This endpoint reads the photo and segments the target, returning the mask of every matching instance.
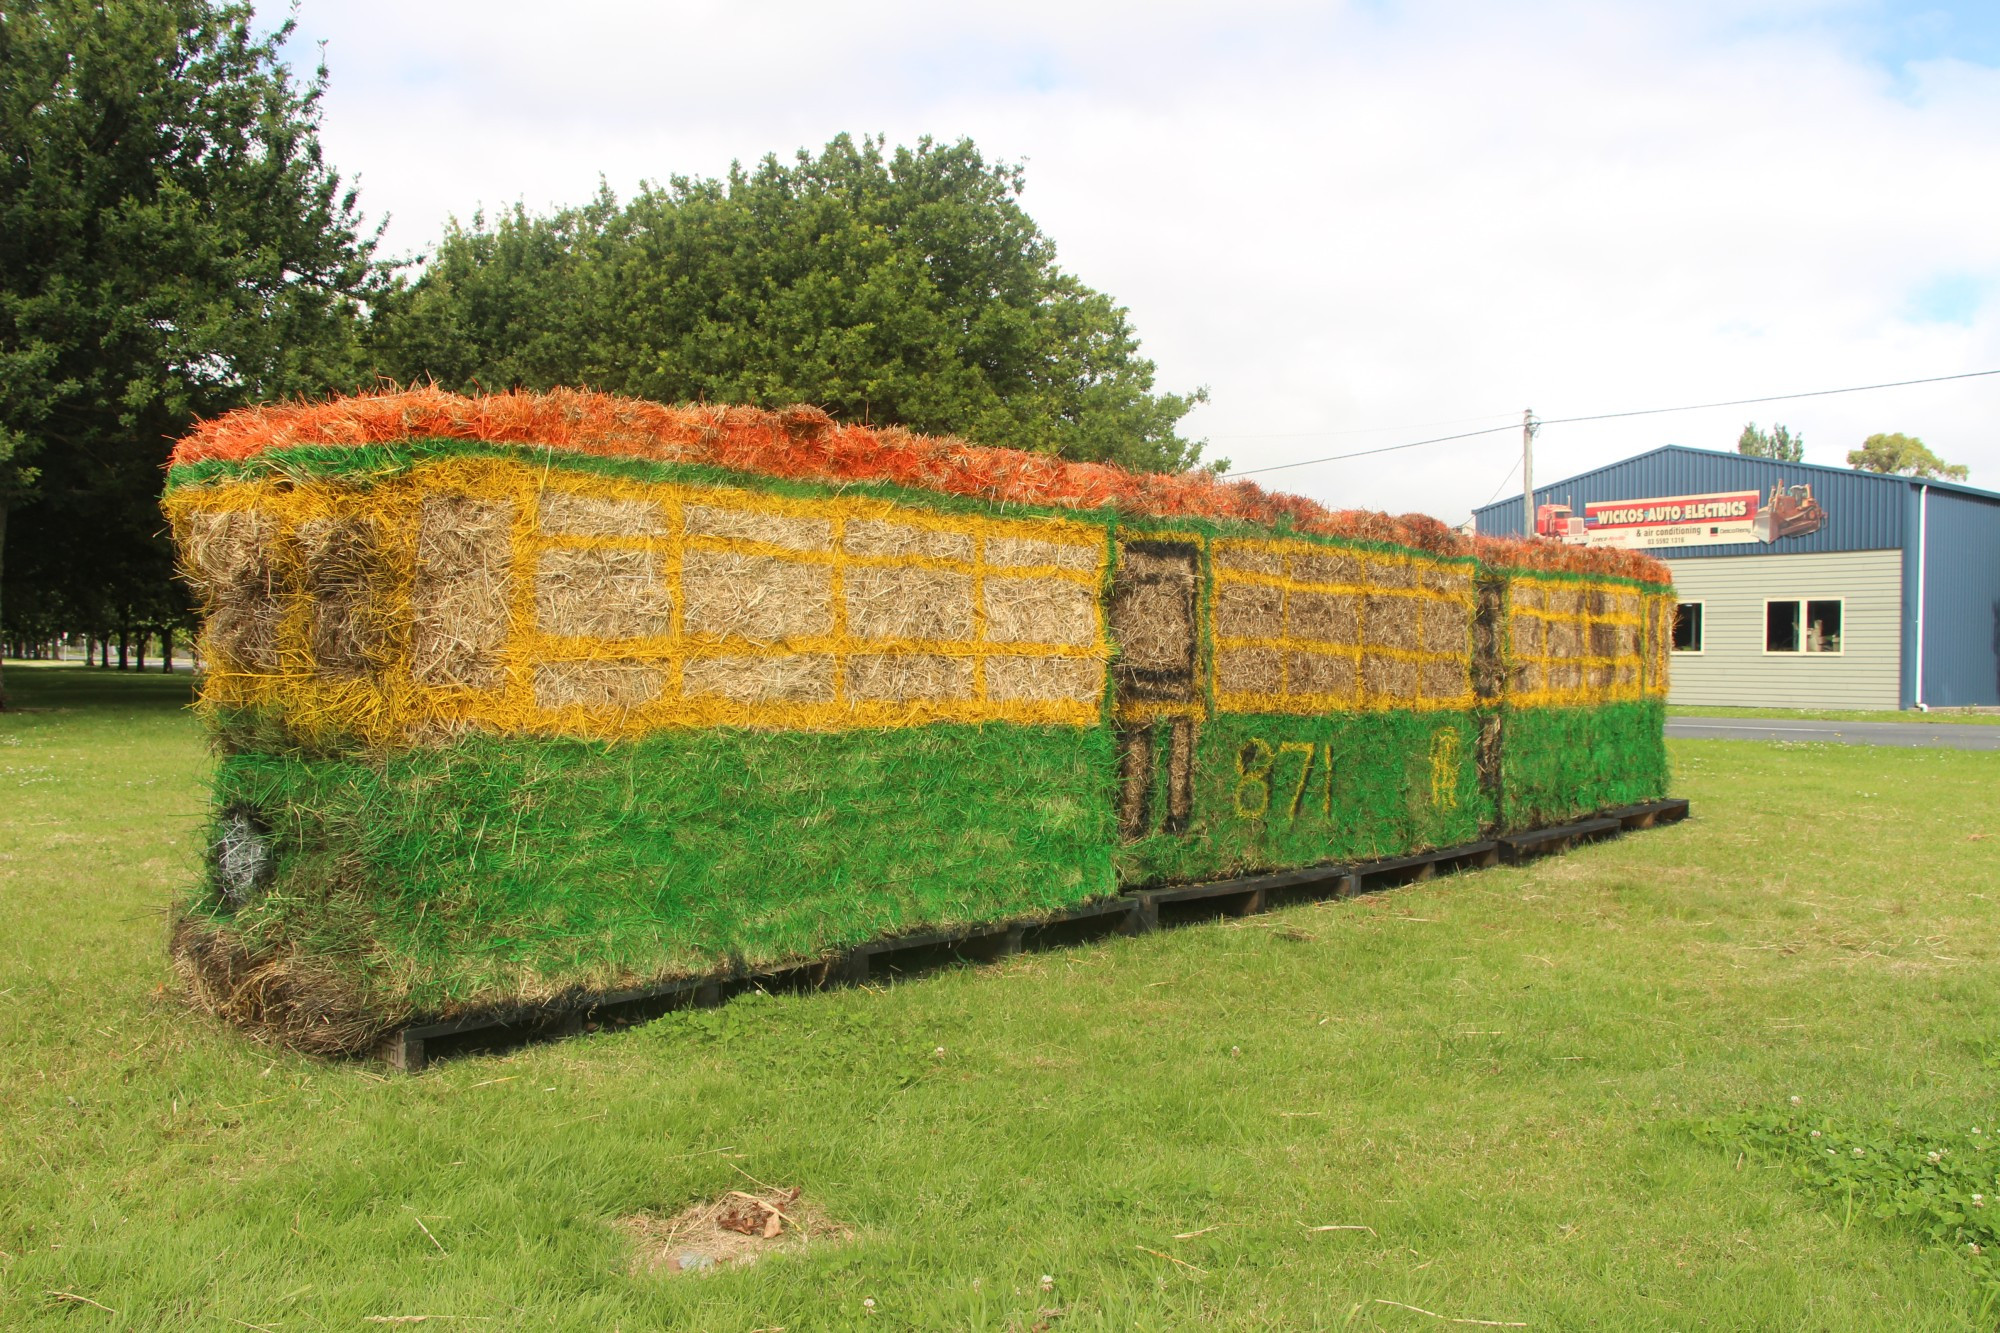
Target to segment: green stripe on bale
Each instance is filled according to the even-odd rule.
[[[1480,786],[1477,764],[1480,715],[1471,711],[1394,711],[1318,715],[1222,715],[1202,724],[1197,742],[1193,809],[1188,827],[1180,836],[1159,832],[1124,845],[1118,853],[1120,880],[1128,886],[1205,880],[1261,870],[1383,858],[1474,841],[1493,817],[1493,804]],[[1165,788],[1156,783],[1154,829],[1165,802]],[[1163,747],[1155,767],[1164,771],[1167,758]]]
[[[996,724],[835,733],[679,730],[624,743],[483,737],[368,759],[313,760],[255,753],[226,757],[216,783],[219,810],[254,810],[276,844],[276,871],[265,890],[232,912],[212,885],[186,911],[187,928],[227,929],[254,953],[287,952],[335,961],[382,1014],[428,1014],[744,966],[798,962],[898,932],[988,921],[1070,907],[1112,893],[1112,739],[1105,730]]]
[[[1503,725],[1501,788],[1502,825],[1509,831],[1560,823],[1598,811],[1658,799],[1667,795],[1669,775],[1664,738],[1665,704],[1655,699],[1580,707],[1507,709]]]

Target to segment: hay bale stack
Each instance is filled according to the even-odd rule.
[[[1669,587],[1660,568],[1619,553],[1469,542],[1426,520],[1343,513],[1203,478],[1157,478],[833,424],[814,414],[664,408],[579,394],[467,400],[430,391],[236,414],[203,428],[178,448],[166,503],[187,574],[204,601],[211,668],[201,704],[221,740],[216,874],[183,903],[175,953],[210,1008],[321,1050],[357,1046],[387,1023],[820,955],[888,933],[969,924],[1066,907],[1137,884],[1407,851],[1658,791]]]

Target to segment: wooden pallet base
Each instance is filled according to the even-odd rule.
[[[1438,874],[1524,861],[1591,841],[1687,818],[1686,800],[1665,800],[1608,811],[1586,820],[1412,855],[1356,864],[1322,866],[1194,884],[1141,889],[1038,918],[880,939],[829,958],[792,968],[709,975],[616,992],[580,992],[525,1010],[492,1010],[396,1030],[383,1040],[376,1053],[397,1069],[414,1072],[447,1055],[499,1050],[597,1028],[629,1026],[677,1009],[716,1006],[746,991],[785,992],[815,990],[915,974],[960,962],[982,962],[1117,934],[1135,934],[1217,917],[1245,916],[1287,905],[1340,898],[1430,879]]]

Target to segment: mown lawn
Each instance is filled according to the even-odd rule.
[[[1525,868],[1479,872],[1357,900],[1106,943],[872,989],[752,1001],[402,1077],[258,1047],[180,1006],[164,958],[162,904],[197,864],[206,758],[177,679],[10,666],[20,712],[0,716],[0,1328],[370,1328],[418,1314],[433,1328],[1446,1329],[1437,1315],[1555,1329],[1992,1329],[2000,1303],[1973,1264],[1940,1244],[1809,1191],[1790,1174],[1693,1132],[1705,1118],[1800,1105],[1839,1123],[1953,1129],[1994,1124],[2000,1000],[2000,754],[1739,742],[1677,743],[1677,784],[1697,818]],[[615,1219],[750,1187],[745,1178],[802,1189],[852,1237],[714,1276],[633,1277]]]

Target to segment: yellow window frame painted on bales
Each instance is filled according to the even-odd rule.
[[[1506,606],[1509,642],[1507,658],[1513,670],[1506,690],[1509,703],[1523,707],[1588,705],[1666,696],[1665,666],[1652,639],[1658,635],[1656,605],[1672,606],[1672,597],[1643,593],[1624,584],[1517,576],[1509,581]]]
[[[503,458],[444,458],[368,483],[277,478],[176,489],[166,502],[178,529],[249,510],[259,514],[277,619],[277,668],[248,666],[212,637],[207,704],[278,712],[296,733],[396,744],[467,730],[611,738],[676,727],[844,729],[987,721],[1088,726],[1100,723],[1111,649],[1100,595],[1110,551],[1105,527],[1056,519],[1002,519],[937,511],[874,498],[795,498],[748,488],[630,480]],[[382,571],[372,611],[402,634],[368,672],[331,672],[315,656],[313,627],[325,604],[301,536],[316,524],[369,524]],[[452,610],[451,576],[472,573],[505,590],[487,666],[440,683],[436,621]],[[426,549],[431,531],[504,525],[504,539],[484,555],[444,557]],[[652,631],[614,636],[573,631],[620,597],[645,592],[625,621]],[[551,590],[556,571],[583,576],[565,610]],[[768,605],[782,588],[805,589],[804,611]],[[897,615],[926,617],[931,634],[895,634]],[[894,612],[865,613],[860,595],[872,589]],[[213,588],[229,571],[192,568],[195,581]],[[455,605],[477,610],[475,587]]]
[[[1360,711],[1469,709],[1476,704],[1471,676],[1475,588],[1471,563],[1412,552],[1385,552],[1281,539],[1230,539],[1216,540],[1212,550],[1214,589],[1209,615],[1211,678],[1217,712],[1305,714]]]

